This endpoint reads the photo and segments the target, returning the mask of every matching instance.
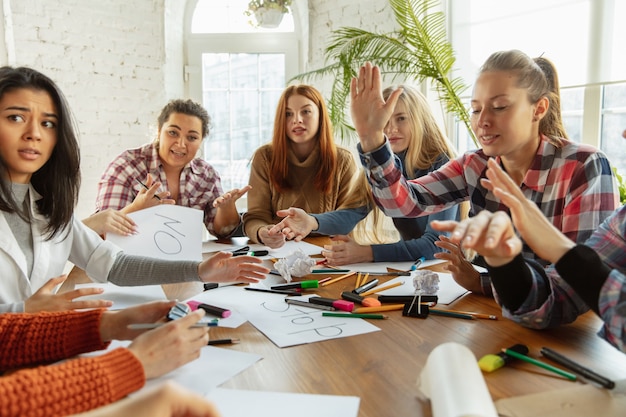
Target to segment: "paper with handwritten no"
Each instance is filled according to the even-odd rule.
[[[286,304],[284,295],[247,291],[240,287],[221,287],[198,295],[192,298],[209,304],[224,305],[236,310],[245,316],[247,320],[279,347],[285,347],[363,334],[380,330],[379,328],[362,319],[350,318],[322,317],[322,310]]]
[[[202,247],[203,211],[175,205],[158,205],[153,207],[128,214],[138,225],[138,234],[131,236],[119,236],[111,233],[107,235],[107,239],[123,249],[125,253],[134,255],[151,257],[169,260],[187,260],[202,261]]]

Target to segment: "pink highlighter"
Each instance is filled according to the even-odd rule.
[[[230,310],[211,305],[199,302],[200,301],[191,300],[187,302],[192,311],[199,308],[204,310],[208,314],[222,318],[226,318],[230,316],[231,312]]]

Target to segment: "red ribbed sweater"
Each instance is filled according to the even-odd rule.
[[[96,357],[78,358],[54,365],[19,370],[0,377],[0,416],[63,416],[78,413],[111,403],[142,387],[146,383],[142,364],[128,349],[120,348]],[[109,345],[100,341],[99,324],[103,309],[83,312],[65,312],[26,314],[0,314],[0,372],[5,373],[16,369],[51,363],[72,357],[81,353],[104,349]]]

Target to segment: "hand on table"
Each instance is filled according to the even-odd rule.
[[[102,300],[74,300],[77,298],[89,295],[101,294],[104,290],[100,288],[89,287],[73,290],[58,294],[54,292],[56,287],[61,284],[67,279],[67,275],[63,275],[58,277],[52,278],[30,297],[24,301],[24,311],[28,313],[43,311],[60,311],[78,309],[101,308],[107,308],[113,305],[112,301]]]
[[[338,235],[331,238],[333,244],[324,246],[324,249],[321,253],[330,265],[345,265],[354,263],[369,262],[373,262],[373,256],[372,247],[368,245],[361,245],[357,243],[351,238],[345,235]]]

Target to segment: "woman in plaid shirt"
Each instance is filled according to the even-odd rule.
[[[431,223],[437,230],[453,232],[452,240],[477,251],[484,256],[501,304],[508,311],[518,310],[525,301],[521,295],[525,293],[524,289],[543,281],[562,282],[550,292],[544,291],[540,296],[550,301],[543,303],[545,308],[521,317],[532,324],[534,316],[548,322],[558,322],[562,317],[575,318],[575,314],[589,307],[604,320],[604,327],[599,334],[620,350],[626,351],[626,262],[624,255],[626,248],[626,206],[622,206],[606,219],[584,244],[576,244],[554,227],[533,202],[527,199],[519,188],[494,160],[490,160],[485,185],[510,208],[510,215],[501,211],[493,213],[483,211],[476,216],[461,223],[450,221]],[[524,240],[540,257],[552,263],[547,269],[531,261],[525,261],[521,254],[522,243],[513,228],[513,224]]]
[[[472,128],[483,149],[466,153],[431,174],[409,181],[403,178],[383,133],[383,129],[401,91],[396,91],[386,102],[382,99],[380,71],[369,63],[362,67],[358,78],[352,81],[352,118],[360,139],[359,150],[362,163],[366,167],[377,203],[388,215],[413,217],[433,213],[464,201],[470,201],[470,218],[483,210],[493,212],[508,209],[492,192],[481,184],[490,158],[494,158],[510,175],[526,197],[533,201],[552,224],[574,242],[584,242],[603,220],[609,216],[618,204],[617,186],[608,160],[604,154],[591,146],[575,143],[553,135],[558,121],[550,110],[550,86],[542,70],[532,59],[518,50],[493,53],[484,64],[475,84],[472,100]],[[549,302],[541,293],[551,293],[562,281],[543,281],[525,291],[522,309],[510,312],[530,326],[543,327],[572,321],[583,309],[565,317],[546,320],[540,314],[527,323],[523,318],[527,313],[546,309]],[[522,250],[523,257],[548,264],[525,245]]]
[[[162,110],[158,118],[158,133],[155,141],[138,148],[126,150],[112,161],[102,175],[98,185],[98,194],[96,202],[96,212],[103,212],[100,216],[96,215],[84,220],[86,224],[101,235],[108,231],[124,235],[132,234],[135,230],[135,225],[125,214],[158,204],[176,204],[204,211],[204,223],[209,233],[217,237],[227,237],[240,225],[241,219],[235,205],[236,200],[249,190],[249,186],[223,193],[219,174],[210,164],[196,156],[204,138],[209,134],[210,117],[201,105],[191,100],[171,100]],[[106,209],[119,210],[121,214],[110,211],[105,213]]]

